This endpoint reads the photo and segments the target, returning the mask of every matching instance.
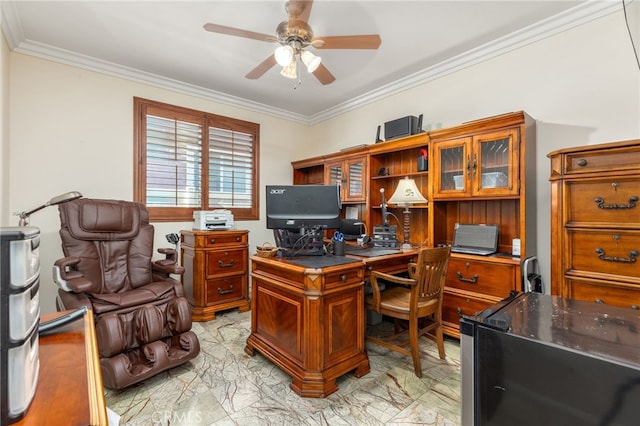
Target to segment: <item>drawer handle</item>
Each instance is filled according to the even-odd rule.
[[[634,304],[632,306],[631,304],[631,309],[636,310],[640,309],[640,307],[638,305]]]
[[[221,295],[228,294],[233,292],[233,284],[231,284],[228,290],[223,290],[222,288],[218,287],[217,292]]]
[[[347,276],[346,274],[342,274],[340,278],[342,282],[345,282],[347,280]]]
[[[603,300],[598,298],[597,300],[596,298],[594,302],[598,304],[604,304]]]
[[[218,260],[218,263],[221,268],[224,268],[231,267],[235,265],[235,259],[230,259],[232,260],[228,263],[224,263],[222,260]]]
[[[579,159],[577,163],[579,166],[583,167],[587,165],[587,160],[585,159]]]
[[[635,208],[639,198],[638,196],[633,196],[629,198],[629,204],[604,204],[604,199],[600,197],[595,197],[594,201],[598,206],[598,208],[603,209],[628,209]]]
[[[210,244],[214,244],[215,243],[215,239],[213,238],[212,238],[209,240]]]
[[[462,316],[462,311],[461,307],[457,307],[457,312],[459,316]]]
[[[473,284],[477,283],[478,278],[479,278],[478,274],[474,274],[473,277],[470,278],[464,277],[460,271],[457,272],[457,277],[459,281]]]
[[[608,261],[624,263],[636,263],[637,257],[640,253],[636,250],[631,250],[629,253],[629,258],[625,258],[612,256],[606,256],[605,251],[600,248],[596,248],[595,251],[599,258],[604,261]]]

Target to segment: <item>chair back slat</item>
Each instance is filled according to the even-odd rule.
[[[420,251],[416,268],[417,294],[420,301],[424,301],[440,297],[445,285],[446,274],[450,255],[450,247],[438,247],[436,248],[425,248]]]

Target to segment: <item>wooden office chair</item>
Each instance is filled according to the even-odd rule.
[[[409,279],[372,270],[370,277],[373,294],[366,298],[366,308],[395,319],[394,335],[383,339],[367,336],[367,340],[412,357],[416,376],[422,377],[419,347],[419,337],[425,335],[435,340],[437,344],[440,358],[445,359],[444,340],[442,326],[442,299],[450,253],[449,247],[421,249],[417,262],[408,264]],[[389,287],[382,293],[379,289],[378,278],[397,285]],[[408,329],[401,330],[400,320],[408,320]],[[410,350],[405,347],[410,345]]]

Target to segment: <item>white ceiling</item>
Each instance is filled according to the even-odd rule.
[[[208,32],[202,26],[209,22],[272,35],[279,23],[287,18],[284,0],[242,1],[6,1],[2,0],[2,30],[10,48],[15,51],[124,77],[303,122],[313,123],[400,90],[497,55],[619,9],[619,1],[604,0],[506,1],[463,0],[457,1],[351,1],[315,0],[309,22],[316,36],[367,34],[379,33],[383,42],[378,50],[315,50],[337,81],[323,87],[311,74],[303,72],[299,86],[294,89],[295,80],[281,77],[278,65],[256,80],[245,79],[245,75],[273,52],[277,44]]]

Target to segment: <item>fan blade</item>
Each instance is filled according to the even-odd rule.
[[[377,49],[381,43],[381,37],[377,34],[370,35],[354,35],[338,36],[316,37],[313,38],[312,43],[313,47],[317,49]]]
[[[246,75],[245,74],[245,78],[250,79],[257,79],[260,77],[270,69],[277,63],[273,54],[271,54],[262,62]]]
[[[313,72],[314,76],[324,85],[326,85],[331,83],[336,80],[335,79],[335,78],[327,68],[322,64],[320,64],[317,69]]]
[[[290,0],[287,5],[287,11],[289,15],[289,26],[295,26],[295,21],[302,21],[307,23],[312,9],[313,1],[311,0]]]
[[[276,42],[277,38],[273,36],[232,27],[225,26],[211,23],[208,23],[203,26],[206,31],[228,35],[269,42]]]

